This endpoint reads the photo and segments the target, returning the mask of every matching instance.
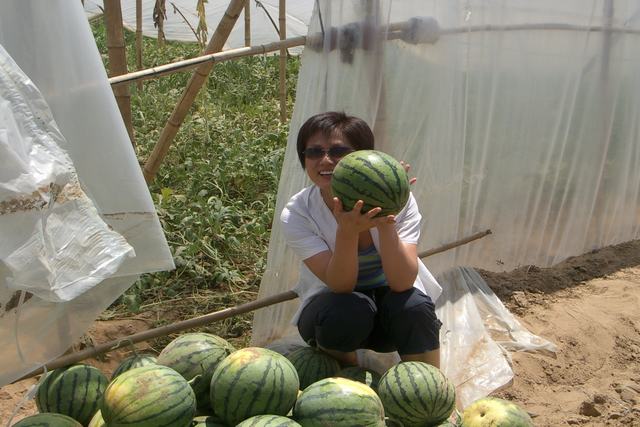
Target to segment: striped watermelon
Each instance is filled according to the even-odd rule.
[[[409,198],[409,180],[405,169],[397,160],[385,153],[374,150],[360,150],[349,154],[341,159],[333,171],[331,182],[332,194],[341,200],[344,210],[350,211],[358,200],[363,200],[364,204],[361,212],[366,212],[375,207],[379,207],[383,209],[377,216],[395,215],[405,206]]]
[[[183,376],[191,384],[196,396],[198,409],[205,411],[210,410],[209,391],[211,375],[218,363],[234,351],[234,347],[222,338],[212,334],[204,333],[190,333],[182,335],[175,339],[164,348],[158,357],[157,363],[172,368]]]
[[[320,427],[329,426],[336,427],[369,426],[381,427],[385,426],[383,405],[380,399],[372,389],[362,383],[343,378],[334,377],[321,380],[303,390],[294,407],[293,418],[304,427]]]
[[[291,419],[284,416],[276,415],[258,415],[247,419],[238,424],[236,427],[301,427],[301,425],[295,421]]]
[[[230,425],[234,425],[252,416],[265,414],[286,415],[296,401],[299,385],[299,379],[294,366],[283,356],[266,348],[250,347],[235,352],[220,362],[214,371],[211,380],[210,398],[214,414]]]
[[[14,424],[13,427],[83,427],[80,423],[74,419],[65,415],[54,413],[41,413],[27,417]]]
[[[122,427],[126,426],[145,427],[186,427],[190,426],[196,410],[196,402],[194,393],[186,380],[178,373],[169,367],[158,365],[149,365],[132,369],[121,374],[110,383],[104,393],[101,408],[103,419],[109,427]]]
[[[426,363],[420,362],[402,362],[389,369],[382,377],[379,383],[377,391],[384,405],[386,415],[391,418],[400,422],[406,427],[430,425],[436,425],[448,419],[455,407],[455,391],[451,382],[444,376],[440,370]]]
[[[87,425],[98,408],[100,399],[108,383],[108,379],[95,367],[82,364],[78,364],[50,371],[38,388],[35,399],[38,410],[42,413],[51,412],[66,415],[76,420],[83,425]]]
[[[100,410],[98,410],[94,415],[87,427],[105,427],[106,425],[103,418],[102,419],[102,414]]]
[[[515,404],[503,399],[492,397],[487,397],[475,401],[464,410],[462,423],[466,427],[533,427],[533,421],[527,412]]]
[[[195,418],[194,418],[193,422],[192,427],[228,427],[223,423],[217,417],[211,416],[200,416]]]
[[[357,366],[352,366],[341,369],[335,376],[346,378],[363,383],[376,390],[381,377],[377,372],[370,370]]]
[[[145,366],[151,364],[156,364],[157,360],[155,356],[148,354],[136,354],[131,356],[130,356],[123,360],[114,371],[112,375],[112,380],[122,373],[128,370],[139,367]]]
[[[316,381],[336,375],[340,369],[340,363],[329,355],[321,351],[311,347],[303,347],[292,352],[287,357],[296,369],[300,382],[300,389],[304,389]]]

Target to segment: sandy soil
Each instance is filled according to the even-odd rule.
[[[511,311],[533,332],[557,344],[558,352],[555,358],[535,354],[513,353],[514,383],[496,394],[520,404],[533,414],[536,426],[640,426],[640,240],[606,248],[567,260],[551,268],[545,269],[529,266],[505,273],[481,272],[491,287]],[[124,319],[111,321],[97,322],[88,335],[89,339],[100,343],[145,329],[148,324],[143,320]],[[4,425],[35,380],[30,379],[0,388],[0,420]],[[110,354],[106,359],[89,361],[107,372],[111,372],[128,352],[121,351]],[[14,421],[36,412],[33,401],[23,402]]]

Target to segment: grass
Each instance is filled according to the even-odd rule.
[[[275,205],[277,186],[286,145],[288,125],[279,122],[278,73],[278,56],[260,56],[217,64],[185,120],[155,180],[149,187],[176,264],[176,270],[144,275],[102,315],[102,319],[119,318],[146,313],[155,318],[154,327],[236,305],[256,298],[261,276],[265,267],[268,242]],[[191,73],[183,72],[145,82],[141,91],[131,84],[134,135],[137,155],[142,164],[149,156],[171,112],[181,96]],[[196,56],[200,50],[197,44],[170,42],[160,49],[155,39],[144,38],[143,61],[145,68]],[[251,325],[251,314],[214,324],[204,329],[242,345],[248,341]],[[292,110],[299,63],[299,58],[289,58],[288,63],[288,112]],[[97,45],[107,68],[108,64],[104,24],[97,20],[92,26]],[[126,31],[129,70],[135,70],[134,34]]]

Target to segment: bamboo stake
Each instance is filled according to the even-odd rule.
[[[281,123],[286,123],[287,116],[286,101],[286,72],[287,52],[286,48],[281,48],[279,60],[279,84],[280,106],[280,119]],[[282,41],[286,39],[286,0],[279,0],[279,32],[280,40]]]
[[[143,173],[147,182],[151,182],[154,178],[176,135],[201,87],[205,82],[214,64],[212,63],[204,63],[197,68],[191,78],[179,102],[174,109],[162,132],[158,141],[144,167]],[[214,33],[204,53],[209,54],[221,51],[245,4],[245,0],[231,0],[229,5],[224,15]]]
[[[140,80],[145,80],[171,74],[177,72],[195,68],[202,64],[209,62],[218,63],[235,59],[242,57],[251,56],[277,51],[283,47],[286,48],[305,45],[306,40],[306,36],[299,36],[280,42],[273,42],[257,46],[232,49],[217,53],[204,55],[159,66],[146,69],[115,77],[109,79],[109,83],[114,86],[130,83]]]
[[[88,358],[140,342],[149,340],[194,328],[270,306],[297,298],[299,296],[293,291],[286,291],[281,293],[240,305],[165,326],[148,330],[82,350],[78,352],[59,357],[46,365],[48,371],[75,363]],[[457,247],[491,234],[491,229],[462,239],[421,253],[417,256],[423,258]],[[29,373],[16,381],[32,377],[44,372],[44,366]]]
[[[245,47],[251,47],[251,25],[250,8],[250,4],[251,0],[246,0],[244,11],[244,29],[245,43]]]
[[[136,62],[137,70],[143,70],[142,57],[142,0],[136,0],[136,34],[135,38],[136,58]],[[140,94],[142,92],[143,86],[142,81],[137,81],[137,88]]]

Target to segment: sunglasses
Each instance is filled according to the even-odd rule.
[[[324,158],[327,154],[331,159],[339,159],[356,150],[348,146],[333,146],[328,149],[317,147],[311,147],[304,150],[303,151],[304,156],[308,159],[316,160]]]

